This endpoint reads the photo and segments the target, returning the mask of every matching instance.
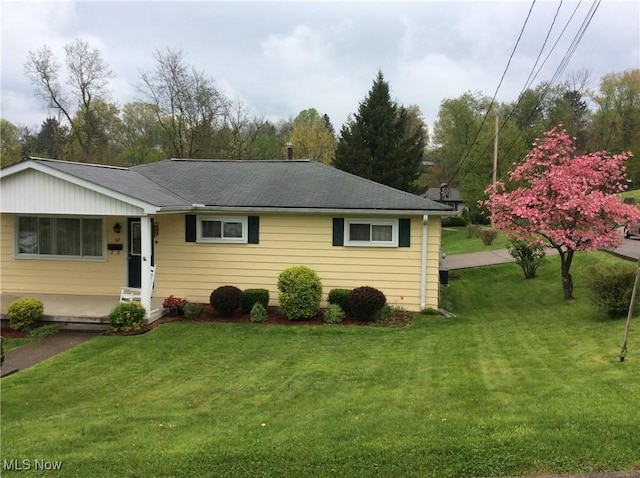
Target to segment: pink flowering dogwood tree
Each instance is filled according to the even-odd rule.
[[[509,174],[510,182],[506,186],[501,180],[487,188],[488,200],[482,202],[490,211],[496,227],[504,230],[517,241],[535,237],[556,249],[560,254],[563,291],[565,299],[573,299],[573,283],[570,269],[575,252],[615,247],[621,243],[619,227],[630,222],[640,221],[640,210],[634,206],[623,202],[617,194],[628,188],[624,163],[631,153],[609,155],[603,151],[576,156],[574,144],[565,131],[556,128],[544,133],[544,138],[534,143],[532,151]]]

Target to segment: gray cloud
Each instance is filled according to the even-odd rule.
[[[337,129],[356,110],[370,88],[379,68],[391,85],[393,97],[403,104],[418,104],[431,127],[442,99],[456,97],[468,91],[494,92],[530,6],[529,2],[400,2],[349,3],[267,2],[2,2],[2,117],[17,124],[39,125],[47,114],[22,71],[28,52],[47,44],[62,58],[62,45],[80,37],[101,50],[117,77],[112,81],[113,99],[120,104],[134,100],[139,71],[153,68],[152,51],[168,47],[185,50],[189,62],[213,77],[226,94],[243,101],[256,114],[275,119],[293,117],[302,109],[313,107],[329,115]],[[606,73],[640,67],[640,3],[603,1],[566,72],[589,69],[595,82]],[[537,2],[498,97],[502,101],[514,100],[527,80],[557,7],[558,2]],[[534,83],[551,79],[591,3],[582,3],[566,34]],[[578,3],[564,2],[547,48],[547,52]]]

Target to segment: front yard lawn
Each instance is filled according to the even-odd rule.
[[[640,336],[633,327],[626,362],[617,362],[625,322],[606,320],[588,305],[584,280],[590,266],[618,260],[604,253],[579,254],[574,262],[575,301],[563,302],[557,257],[550,258],[537,279],[525,281],[518,266],[510,264],[460,271],[448,290],[459,317],[419,316],[406,328],[205,323],[168,323],[143,335],[127,337],[101,336],[41,364],[2,379],[2,459],[36,459],[62,462],[61,477],[273,476],[410,477],[512,476],[540,473],[567,473],[640,469]],[[19,475],[5,469],[3,476]]]
[[[489,245],[485,245],[479,237],[468,238],[466,235],[466,227],[446,227],[442,229],[442,242],[441,249],[448,255],[486,251],[507,248],[509,244],[508,240],[501,231],[496,239]]]

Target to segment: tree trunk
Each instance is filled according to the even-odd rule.
[[[560,251],[562,282],[563,292],[565,300],[573,299],[573,284],[572,277],[570,273],[570,269],[574,253],[573,249],[568,251]]]

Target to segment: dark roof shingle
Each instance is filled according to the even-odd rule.
[[[222,160],[179,160],[173,159],[126,168],[51,160],[36,159],[52,168],[162,208],[187,207],[197,204],[213,207],[338,210],[377,210],[429,212],[439,211],[445,213],[452,210],[443,204],[380,184],[313,161],[244,161]]]

